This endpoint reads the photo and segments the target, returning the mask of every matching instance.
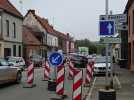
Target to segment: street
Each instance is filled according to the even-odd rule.
[[[61,97],[62,96],[58,96],[55,92],[50,91],[49,92],[47,88],[48,86],[48,82],[46,81],[42,81],[43,77],[43,71],[40,67],[39,69],[35,69],[34,77],[35,81],[34,79],[34,84],[36,84],[36,87],[30,88],[23,88],[23,87],[25,84],[27,78],[26,76],[26,72],[23,72],[23,76],[22,81],[20,84],[12,84],[4,85],[0,87],[0,96],[2,100],[19,100],[17,99],[22,100],[51,100],[60,99]],[[64,94],[67,95],[67,99],[66,97],[65,100],[71,100],[72,96],[72,86],[73,80],[68,80],[68,73],[66,70],[66,74],[65,78],[66,77],[64,86],[65,90]],[[83,93],[88,93],[88,89],[83,88]],[[84,98],[84,94],[83,94],[83,98]]]

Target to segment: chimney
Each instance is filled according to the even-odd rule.
[[[31,9],[27,12],[32,12],[30,13],[35,14],[35,10]]]

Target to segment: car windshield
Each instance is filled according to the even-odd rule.
[[[0,65],[3,66],[8,66],[9,64],[6,60],[2,59],[0,59]]]
[[[16,62],[18,60],[15,58],[9,58],[8,61],[11,62]]]
[[[95,62],[98,63],[106,63],[106,57],[99,57],[95,59]],[[110,57],[108,57],[108,62],[110,62]]]

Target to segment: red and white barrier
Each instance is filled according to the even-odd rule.
[[[65,72],[64,65],[61,65],[57,67],[57,77],[56,82],[57,84],[56,89],[56,93],[59,95],[63,95],[64,93],[64,78],[65,74],[64,76]]]
[[[30,63],[27,70],[27,84],[31,86],[33,85],[34,77],[34,66],[33,62],[30,61],[29,63]]]
[[[74,75],[74,65],[70,60],[69,65],[69,74],[68,79],[73,79]]]
[[[90,84],[91,81],[93,77],[93,65],[95,65],[91,62],[87,64],[86,73],[86,77],[85,84]]]
[[[82,82],[83,80],[82,79],[83,75],[82,70],[76,70],[75,68],[74,72],[74,76],[73,85],[73,96],[72,100],[82,100]]]
[[[43,66],[44,70],[44,80],[47,80],[45,81],[49,80],[50,76],[49,78],[50,72],[50,67],[48,61],[45,61],[42,66]]]

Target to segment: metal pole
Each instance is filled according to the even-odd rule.
[[[113,88],[113,66],[114,68],[113,63],[113,44],[111,44],[111,52],[110,50],[111,56],[111,74],[110,72],[111,76],[110,74],[111,78],[110,83],[110,87]],[[112,11],[110,11],[110,15],[112,15]]]
[[[108,44],[106,44],[106,89],[108,85]],[[105,7],[106,5],[105,11],[106,9],[106,20],[108,20],[108,13],[109,9],[108,0],[106,0],[106,4]]]

